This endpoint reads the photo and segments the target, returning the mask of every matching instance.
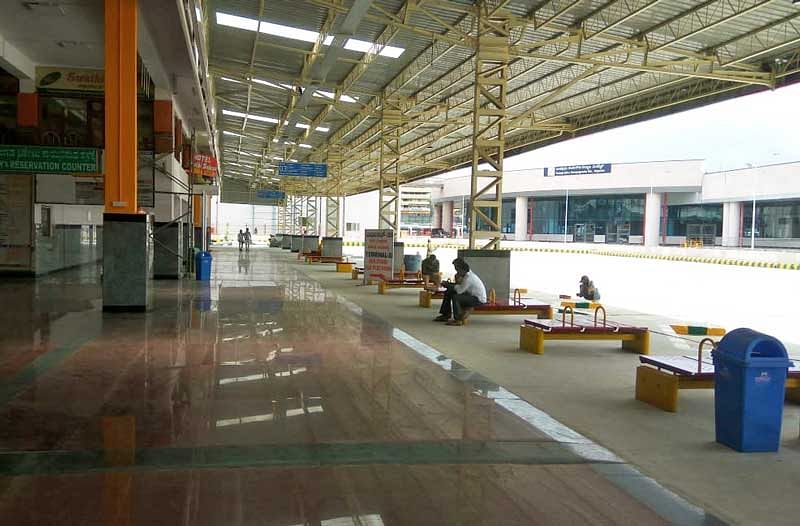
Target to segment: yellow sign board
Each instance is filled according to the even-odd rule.
[[[37,89],[72,91],[99,92],[103,92],[104,88],[104,70],[75,68],[51,67],[36,67],[36,83]]]

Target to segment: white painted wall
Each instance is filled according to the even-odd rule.
[[[344,237],[347,240],[364,240],[364,230],[378,228],[378,191],[370,192],[349,196],[344,199],[344,213],[345,219],[343,227]],[[357,223],[359,227],[358,231],[346,231],[346,223]]]
[[[704,176],[702,188],[702,198],[704,202],[747,201],[752,199],[754,195],[758,199],[781,199],[800,198],[800,162],[750,168],[725,172],[709,173]]]
[[[660,162],[613,164],[611,174],[605,174],[544,177],[544,168],[536,168],[505,172],[503,184],[504,196],[509,197],[522,195],[531,196],[563,195],[568,188],[571,195],[637,193],[668,193],[668,205],[741,201],[750,201],[755,194],[756,199],[791,199],[800,198],[800,161],[724,172],[703,173],[703,161],[664,161]],[[446,180],[434,194],[434,201],[456,200],[469,194],[470,180],[468,175]]]
[[[652,191],[661,192],[700,192],[703,179],[703,161],[695,160],[685,161],[664,161],[644,163],[633,163],[613,164],[610,174],[599,174],[544,177],[544,168],[523,169],[505,172],[503,180],[503,195],[507,197],[521,195],[532,196],[563,195],[568,188],[571,195],[610,193],[643,193]],[[441,190],[435,194],[435,199],[439,200],[460,198],[470,193],[470,180],[469,175],[446,180]],[[555,167],[550,167],[548,171],[553,175]]]

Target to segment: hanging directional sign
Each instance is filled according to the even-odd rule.
[[[327,164],[309,163],[278,162],[278,176],[303,177],[310,177],[323,178],[327,177]]]
[[[257,198],[262,199],[270,199],[281,200],[285,199],[285,192],[278,191],[272,190],[257,190],[256,194]]]

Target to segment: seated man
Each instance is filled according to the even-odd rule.
[[[590,301],[597,301],[600,299],[600,295],[599,291],[595,286],[593,282],[587,277],[589,276],[583,275],[579,283],[580,285],[580,290],[576,295]]]
[[[433,253],[430,253],[421,263],[421,272],[426,288],[429,288],[429,283],[433,289],[438,289],[441,283],[441,278],[439,261]]]
[[[440,315],[433,321],[445,322],[449,325],[463,325],[471,309],[476,306],[485,303],[487,299],[486,290],[484,284],[476,274],[470,271],[470,267],[465,260],[458,258],[452,262],[456,270],[455,283],[442,283],[447,288],[440,310]],[[450,320],[452,314],[454,319]]]

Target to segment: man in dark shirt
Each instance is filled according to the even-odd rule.
[[[441,281],[440,266],[439,261],[433,253],[431,253],[421,262],[421,271],[426,287],[430,283],[434,288],[438,289],[440,285]]]

